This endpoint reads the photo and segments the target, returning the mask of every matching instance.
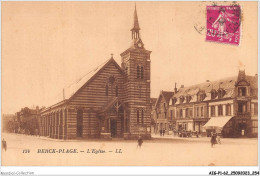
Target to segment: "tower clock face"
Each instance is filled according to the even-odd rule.
[[[142,47],[142,43],[138,43],[138,47],[141,48]]]

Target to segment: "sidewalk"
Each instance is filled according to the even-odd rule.
[[[199,136],[199,138],[195,137],[181,137],[177,136],[169,135],[160,136],[159,134],[152,134],[152,139],[165,140],[173,140],[178,141],[199,142],[210,142],[211,137],[203,137]],[[258,140],[258,138],[221,138],[221,143],[235,143],[239,142],[242,143],[249,144],[253,142]]]

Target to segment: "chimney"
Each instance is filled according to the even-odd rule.
[[[184,85],[181,85],[181,88],[184,88]]]
[[[176,88],[177,84],[175,81],[175,84],[174,93],[177,93],[177,86]]]

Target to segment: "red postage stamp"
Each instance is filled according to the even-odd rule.
[[[235,45],[239,45],[240,41],[240,34],[241,14],[241,10],[240,6],[236,5],[238,6],[207,6],[207,26],[206,41],[212,41],[222,43],[226,43]]]

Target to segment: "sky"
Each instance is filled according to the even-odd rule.
[[[15,113],[24,107],[45,106],[50,100],[61,92],[63,88],[69,85],[111,57],[112,52],[115,60],[121,65],[120,54],[131,45],[131,30],[133,23],[134,2],[2,2],[2,55],[1,59],[2,65],[1,73],[2,113]],[[161,90],[173,91],[175,82],[178,88],[182,85],[186,86],[227,77],[237,75],[239,68],[245,68],[247,75],[254,75],[258,73],[257,46],[258,31],[257,22],[257,2],[238,2],[242,9],[241,22],[241,38],[239,46],[205,41],[206,33],[204,29],[199,33],[195,28],[205,29],[206,24],[206,5],[212,5],[212,2],[136,2],[141,36],[145,48],[151,51],[151,97],[158,97]],[[217,5],[229,5],[234,2],[218,2]]]

